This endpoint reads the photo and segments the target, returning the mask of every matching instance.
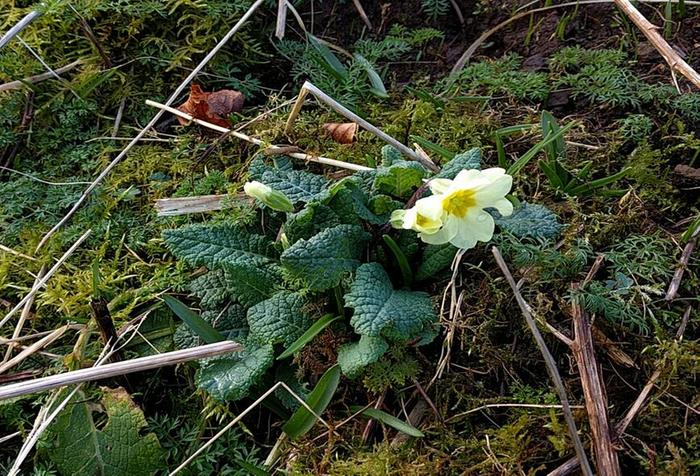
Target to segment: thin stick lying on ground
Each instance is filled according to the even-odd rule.
[[[684,248],[680,259],[679,264],[669,285],[665,298],[666,301],[671,301],[676,298],[684,273],[688,266],[689,261],[697,241],[697,237],[695,236],[687,242]],[[696,230],[700,232],[700,227]]]
[[[420,163],[433,172],[440,171],[436,165],[422,157],[416,152],[351,111],[328,95],[310,82],[306,80],[301,89],[297,101],[288,118],[285,128],[285,133],[290,134],[292,130],[294,122],[300,111],[307,94],[311,93],[320,101],[324,103],[343,116],[356,123],[361,126],[401,152],[405,156]]]
[[[66,65],[56,69],[51,72],[46,72],[25,78],[25,79],[8,82],[0,85],[0,91],[20,89],[28,83],[34,84],[54,77],[53,71],[54,72],[60,75],[71,70],[84,63],[84,62],[81,58]]]
[[[27,347],[15,357],[0,365],[0,374],[3,373],[22,362],[36,352],[46,347],[59,338],[68,330],[68,326],[62,326],[38,341]]]
[[[278,6],[277,15],[275,36],[280,40],[284,39],[286,26],[287,8],[287,0],[278,0]]]
[[[22,258],[25,259],[32,261],[36,261],[36,258],[26,255],[22,253],[0,244],[0,251],[9,253]]]
[[[577,429],[562,380],[553,357],[549,351],[531,313],[529,305],[525,301],[517,287],[514,279],[498,248],[494,246],[492,250],[497,263],[504,274],[506,279],[513,291],[515,298],[542,354],[549,374],[554,384],[562,405],[562,409],[576,453],[584,475],[589,476],[593,475],[583,446],[579,438]]]
[[[365,11],[360,1],[361,0],[352,0],[355,7],[364,23],[365,23],[369,30],[372,30],[373,28],[372,24]]]
[[[661,376],[662,372],[662,367],[657,367],[638,396],[620,421],[615,425],[612,437],[613,443],[618,440],[645,405],[648,398],[656,383]],[[575,457],[568,460],[560,466],[546,476],[565,476],[573,472],[578,466],[578,459]],[[681,340],[689,319],[692,308],[689,306],[684,314],[683,318],[675,337],[676,342]]]
[[[25,303],[12,335],[12,339],[17,339],[20,335],[26,321],[29,316],[34,299],[34,296]],[[17,344],[13,342],[9,344],[3,359],[3,364],[9,361],[14,348]],[[46,266],[44,264],[36,275],[35,282],[32,287],[36,286],[37,284],[45,274],[46,270]]]
[[[74,384],[97,380],[126,374],[200,359],[242,350],[242,345],[232,341],[224,341],[216,343],[170,352],[107,364],[96,367],[82,369],[42,378],[31,381],[13,384],[0,387],[0,400],[6,399]]]
[[[90,234],[92,230],[89,229],[67,250],[50,270],[37,282],[33,286],[27,295],[13,308],[5,316],[0,322],[0,328],[20,309],[41,289],[51,277]]]
[[[107,166],[84,192],[68,212],[42,239],[37,246],[37,250],[41,248],[53,234],[65,224],[73,215],[82,204],[112,170],[127,154],[131,148],[138,143],[157,122],[164,113],[164,111],[160,109],[151,120],[125,147]],[[238,31],[248,19],[265,0],[257,0],[234,26],[191,72],[180,84],[164,104],[170,107],[189,84],[206,65],[218,52]]]
[[[522,408],[545,409],[561,409],[563,405],[557,404],[537,404],[515,403],[497,403],[493,404],[486,404],[455,415],[446,420],[447,423],[466,415],[491,408]],[[584,406],[578,405],[571,405],[570,408],[579,409],[585,408]]]
[[[158,216],[174,216],[186,214],[200,213],[223,210],[227,199],[235,199],[242,200],[245,198],[245,194],[230,195],[226,194],[220,194],[218,195],[212,195],[159,199],[155,201],[155,206]]]
[[[7,45],[11,40],[15,36],[23,29],[42,14],[38,10],[33,10],[23,17],[18,23],[5,33],[1,39],[0,37],[0,49]]]
[[[596,466],[599,476],[617,476],[621,474],[617,452],[612,443],[611,434],[607,414],[607,405],[605,388],[600,374],[593,344],[593,340],[589,318],[576,297],[572,305],[572,312],[574,331],[574,338],[571,348],[578,367],[592,436]],[[577,285],[571,289],[576,290]]]
[[[629,0],[614,0],[616,4],[642,32],[653,46],[656,48],[668,64],[672,71],[676,71],[684,76],[698,88],[700,88],[700,75],[685,61],[679,56],[658,31],[658,27],[649,22],[637,9]]]
[[[236,131],[201,120],[179,110],[150,100],[146,100],[147,105],[166,111],[202,126],[219,132],[226,133],[245,141],[260,146],[264,146],[265,142],[261,140]],[[318,157],[303,153],[290,152],[283,146],[270,146],[265,149],[265,152],[272,153],[278,152],[297,159],[329,165],[356,171],[372,170],[372,168],[324,157]]]

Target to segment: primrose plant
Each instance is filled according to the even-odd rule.
[[[189,226],[164,232],[165,243],[174,255],[195,267],[204,267],[206,272],[192,281],[191,292],[200,299],[201,319],[216,335],[244,343],[244,351],[200,362],[195,383],[218,400],[237,400],[267,388],[274,380],[284,380],[295,389],[304,388],[295,378],[304,358],[290,360],[329,326],[336,338],[315,345],[337,345],[332,350],[343,373],[350,378],[358,377],[393,348],[426,345],[437,335],[437,315],[432,297],[421,290],[429,280],[440,279],[459,248],[471,248],[492,238],[496,224],[520,236],[559,231],[555,216],[542,207],[524,204],[515,211],[507,196],[513,179],[501,169],[480,170],[481,154],[477,148],[455,156],[435,176],[417,163],[403,160],[398,151],[388,146],[382,150],[382,166],[333,182],[321,175],[294,168],[288,156],[256,157],[249,168],[250,180],[243,189],[255,200],[260,220],[252,224],[221,222]],[[203,337],[200,327],[185,320],[175,334],[178,347],[197,345]]]

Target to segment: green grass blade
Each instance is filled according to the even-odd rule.
[[[281,360],[291,356],[303,348],[307,344],[313,340],[313,338],[334,322],[340,319],[342,316],[335,316],[332,314],[326,314],[313,323],[308,329],[281,354],[277,358],[277,360]]]
[[[390,236],[385,234],[382,238],[391,251],[395,258],[400,269],[405,287],[406,286],[410,286],[413,281],[413,273],[405,255],[397,243]]]
[[[410,135],[411,141],[418,143],[422,147],[431,151],[439,155],[448,160],[452,160],[456,154],[441,146],[419,136],[415,135]]]
[[[557,173],[556,170],[551,167],[548,162],[544,160],[539,160],[538,164],[540,168],[548,178],[552,187],[556,189],[563,190],[564,184],[561,178]]]
[[[520,158],[510,166],[507,172],[509,175],[513,175],[517,173],[528,164],[530,160],[536,156],[542,149],[552,142],[556,140],[573,127],[574,123],[571,123],[562,128],[555,134],[550,134],[539,142]]]
[[[410,436],[419,438],[425,436],[421,431],[409,424],[381,410],[373,408],[368,408],[362,411],[362,415],[375,419],[397,430]],[[360,411],[362,407],[350,407],[353,412]]]
[[[337,388],[340,378],[341,373],[339,365],[334,365],[325,372],[307,398],[306,402],[313,411],[318,415],[323,412],[330,402]],[[301,406],[284,425],[282,429],[292,440],[296,439],[308,432],[316,422],[316,417],[303,406]]]
[[[353,55],[355,59],[365,70],[369,78],[372,87],[370,91],[377,96],[383,98],[389,98],[386,88],[380,76],[376,71],[372,65],[368,60],[358,53],[356,53]]]
[[[590,192],[596,189],[615,182],[619,180],[625,176],[629,172],[630,168],[626,168],[612,175],[592,181],[574,188],[571,190],[571,194],[576,195],[578,194]]]
[[[235,458],[234,461],[248,474],[255,476],[270,476],[270,473],[257,466],[239,458]]]
[[[307,37],[310,43],[313,47],[321,56],[323,60],[322,66],[333,76],[342,81],[348,80],[348,72],[346,68],[335,54],[315,36],[307,33]]]
[[[183,303],[177,299],[165,294],[162,298],[168,306],[190,329],[207,343],[221,342],[227,339],[222,335],[207,322],[189,308]]]

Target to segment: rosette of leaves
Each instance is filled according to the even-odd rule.
[[[287,370],[282,374],[293,374],[295,363],[279,362],[295,353],[331,324],[336,332],[351,333],[350,342],[336,349],[341,370],[349,377],[359,376],[367,366],[379,360],[391,348],[425,344],[435,336],[436,313],[430,295],[410,287],[436,276],[450,265],[456,251],[451,245],[428,246],[418,241],[414,233],[389,229],[387,224],[392,211],[403,207],[432,175],[419,164],[405,160],[395,149],[387,146],[382,151],[381,165],[375,170],[359,172],[334,183],[321,175],[295,168],[291,160],[284,156],[255,158],[249,167],[250,178],[285,194],[294,205],[294,210],[286,213],[265,209],[265,227],[250,228],[240,223],[221,222],[195,225],[165,231],[163,236],[167,247],[176,257],[205,272],[191,282],[190,290],[199,303],[202,318],[223,337],[241,342],[245,350],[200,362],[195,381],[197,385],[219,400],[239,400],[258,390],[260,383],[274,381],[283,364]],[[475,149],[454,156],[437,176],[451,179],[462,169],[480,167],[481,153]],[[186,326],[176,332],[176,343],[181,347],[201,344],[201,339]],[[345,307],[352,311],[347,319],[318,319],[324,315],[346,315]]]

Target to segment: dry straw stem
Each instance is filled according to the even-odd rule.
[[[612,442],[610,429],[607,414],[606,392],[596,359],[589,317],[585,312],[576,298],[572,306],[572,313],[575,338],[571,347],[579,372],[592,436],[596,465],[599,476],[620,476],[621,472],[617,453]],[[574,291],[578,288],[573,286]]]
[[[665,298],[666,301],[672,301],[676,298],[684,273],[687,268],[693,251],[697,243],[697,236],[700,232],[700,227],[698,227],[693,234],[691,238],[685,246],[680,259],[679,264],[669,285]]]
[[[50,270],[39,280],[35,283],[27,295],[13,308],[5,316],[0,322],[0,328],[20,309],[28,302],[33,299],[34,295],[42,288],[51,277],[90,234],[92,230],[89,229],[67,250]]]
[[[241,200],[245,198],[245,194],[238,194],[233,196],[226,194],[211,195],[159,199],[155,201],[155,206],[158,216],[174,216],[186,214],[201,213],[221,210],[225,208],[226,200],[233,198]]]
[[[365,23],[369,30],[372,30],[373,28],[372,24],[363,7],[360,1],[358,0],[352,0],[355,7],[364,23]]]
[[[55,77],[54,73],[59,74],[59,75],[69,71],[84,63],[84,62],[81,58],[66,65],[49,72],[42,73],[19,80],[9,82],[0,85],[0,91],[16,90],[26,86],[28,83],[33,84]]]
[[[658,31],[658,27],[649,22],[632,4],[629,0],[614,0],[616,4],[642,32],[663,57],[670,67],[672,71],[676,71],[683,75],[697,87],[700,89],[700,75],[686,62],[679,56]]]
[[[280,40],[284,39],[286,26],[287,8],[287,0],[278,0],[278,7],[276,23],[276,27],[275,36]]]
[[[265,146],[265,142],[261,140],[236,131],[201,120],[179,110],[150,100],[146,100],[147,105],[166,111],[202,126],[219,132],[228,134],[250,143],[260,146]],[[282,153],[296,159],[328,165],[355,171],[373,170],[372,168],[324,157],[318,157],[303,153],[288,153],[288,147],[282,146],[270,146],[265,149],[265,153]]]
[[[7,45],[19,32],[27,26],[42,14],[39,11],[33,10],[26,15],[1,38],[0,39],[0,49]]]
[[[23,361],[35,353],[46,347],[65,334],[65,333],[69,328],[69,326],[65,325],[53,331],[49,334],[26,348],[15,357],[0,365],[0,375]]]
[[[37,250],[41,248],[51,236],[65,224],[94,190],[112,170],[145,135],[157,122],[164,113],[164,110],[159,110],[150,121],[124,148],[107,166],[84,192],[67,213],[42,239],[38,245]],[[255,11],[266,0],[257,0],[235,25],[190,73],[175,90],[165,103],[166,106],[170,106],[186,88],[189,84],[206,65],[228,41],[232,38]]]
[[[652,374],[643,389],[620,421],[615,425],[612,439],[616,442],[624,433],[633,420],[644,407],[651,392],[662,374],[662,368],[660,365]],[[568,460],[560,466],[546,476],[565,476],[572,473],[578,466],[578,459],[575,457]],[[683,318],[675,337],[676,342],[681,340],[687,326],[692,308],[689,306],[684,314]]]
[[[413,150],[408,147],[351,111],[341,104],[336,101],[310,82],[306,81],[301,88],[298,98],[288,118],[285,128],[285,133],[290,135],[294,123],[300,111],[308,92],[312,94],[320,101],[324,103],[343,116],[361,126],[401,152],[405,156],[420,163],[428,169],[434,172],[440,171],[438,167],[430,161],[426,160]]]
[[[35,298],[33,297],[25,303],[16,326],[12,335],[12,339],[17,339],[20,335],[24,325],[31,311],[31,307]],[[3,360],[3,364],[9,361],[12,354],[13,349],[17,344],[13,342],[9,344]],[[32,287],[36,286],[37,284],[46,273],[46,267],[42,266],[39,272],[36,276],[35,281]]]
[[[0,387],[0,400],[6,399],[70,385],[117,376],[210,357],[227,353],[240,351],[243,347],[238,343],[231,341],[223,341],[216,343],[144,357],[82,369],[42,378],[31,381],[12,384]]]
[[[549,351],[531,313],[529,305],[526,302],[518,289],[514,279],[498,248],[494,246],[492,250],[497,263],[503,273],[515,296],[517,302],[540,351],[543,355],[547,370],[554,384],[562,405],[562,409],[577,456],[578,460],[581,465],[582,473],[586,476],[592,476],[593,473],[588,461],[586,454],[578,434],[577,429],[562,380],[553,357]]]

